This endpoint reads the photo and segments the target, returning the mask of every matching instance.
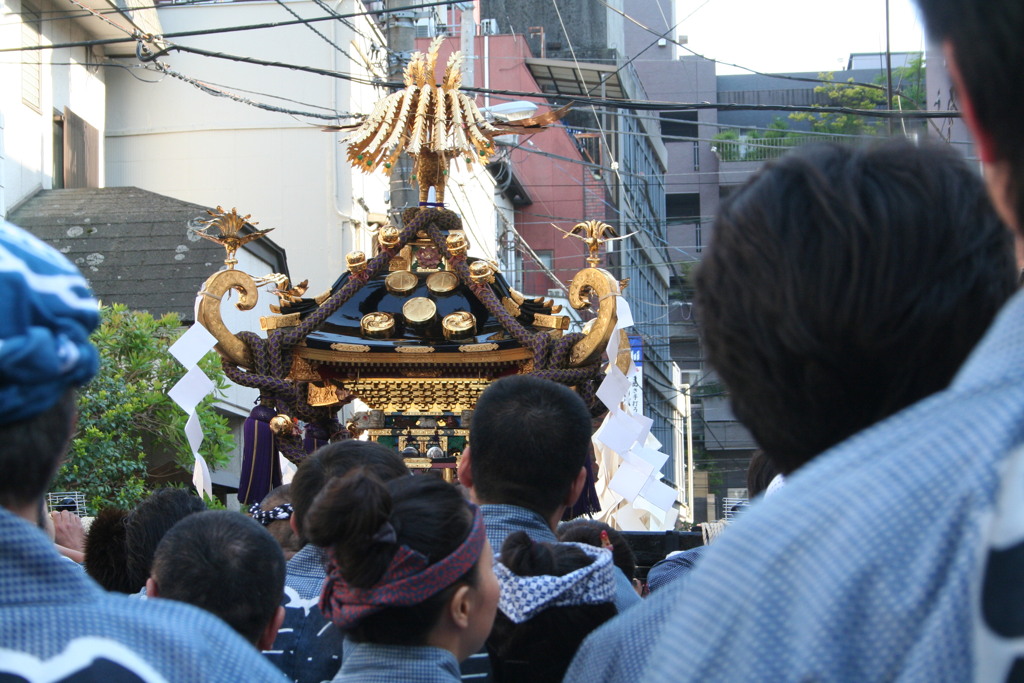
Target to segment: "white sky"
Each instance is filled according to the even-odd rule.
[[[851,52],[883,52],[885,48],[885,0],[705,0],[677,0],[676,17],[683,20],[676,33],[688,36],[688,47],[709,58],[731,62],[765,72],[830,71],[845,68]],[[925,47],[923,33],[916,7],[911,0],[890,0],[890,46],[893,51],[922,51]],[[747,72],[720,64],[716,72],[720,75]]]

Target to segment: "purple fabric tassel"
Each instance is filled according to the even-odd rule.
[[[263,500],[267,493],[281,484],[281,473],[274,436],[268,423],[277,413],[271,407],[257,404],[243,424],[243,457],[238,494],[239,501],[246,505]]]
[[[563,516],[563,521],[567,521],[578,517],[587,516],[591,516],[595,513],[601,510],[600,504],[596,490],[596,484],[591,461],[588,459],[585,465],[586,469],[586,478],[584,486],[578,499],[571,507],[567,508]]]
[[[307,455],[312,453],[321,447],[328,444],[330,436],[329,432],[320,423],[307,423],[305,427],[303,445],[305,451]]]

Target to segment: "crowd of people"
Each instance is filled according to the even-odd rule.
[[[302,461],[290,484],[274,490],[245,513],[210,509],[187,489],[160,489],[130,511],[104,510],[85,532],[72,512],[48,512],[42,500],[75,432],[75,391],[100,370],[89,336],[100,318],[84,277],[63,256],[11,224],[0,222],[0,289],[9,311],[0,325],[0,680],[59,681],[550,681],[801,680],[1024,681],[1024,310],[1013,240],[1024,238],[1024,140],[1015,115],[1024,109],[1024,5],[1012,0],[918,0],[932,38],[942,44],[963,115],[974,136],[985,176],[947,148],[891,142],[863,149],[840,146],[805,147],[765,166],[721,205],[710,246],[696,276],[697,310],[708,359],[729,390],[733,409],[762,449],[750,465],[750,491],[765,491],[710,545],[664,559],[640,583],[636,559],[622,534],[592,519],[563,521],[587,482],[592,421],[589,409],[573,389],[525,374],[493,381],[477,402],[455,486],[432,476],[412,476],[397,450],[352,439],[326,445]]]

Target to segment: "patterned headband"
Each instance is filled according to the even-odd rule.
[[[614,567],[611,553],[605,549],[578,543],[565,543],[577,547],[594,559],[592,563],[563,576],[542,575],[538,576],[519,576],[497,560],[494,566],[500,587],[499,608],[514,624],[522,623],[550,607],[588,605],[612,602],[615,591]]]
[[[264,526],[267,526],[274,521],[291,519],[293,513],[293,508],[291,503],[285,503],[267,510],[262,510],[259,503],[253,503],[250,507],[248,511],[252,518]]]
[[[474,515],[472,527],[465,541],[448,556],[433,564],[423,554],[404,545],[399,546],[388,567],[375,586],[365,589],[352,586],[345,581],[336,562],[333,550],[328,550],[327,576],[319,604],[322,614],[343,630],[350,630],[363,619],[388,607],[416,605],[441,592],[469,571],[479,560],[486,540],[483,519],[478,507],[471,505]]]

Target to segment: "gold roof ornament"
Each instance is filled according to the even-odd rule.
[[[595,220],[591,220],[578,223],[570,230],[566,231],[553,224],[554,227],[564,233],[563,239],[570,237],[575,237],[582,240],[587,246],[589,254],[586,260],[590,267],[597,267],[600,262],[599,252],[602,245],[607,242],[625,239],[635,235],[635,231],[626,235],[614,237],[606,237],[606,235],[615,235],[614,229],[609,225],[603,222]]]
[[[414,158],[414,179],[419,183],[419,202],[427,203],[430,187],[435,188],[437,204],[443,204],[446,181],[451,160],[462,157],[468,165],[487,161],[495,152],[494,137],[510,133],[539,130],[562,117],[569,110],[567,106],[540,116],[496,126],[487,121],[472,98],[462,92],[462,52],[453,52],[449,58],[442,78],[438,83],[435,74],[439,51],[445,37],[439,36],[433,40],[427,53],[414,52],[404,72],[404,88],[379,101],[373,111],[348,139],[348,159],[354,167],[368,173],[382,168],[390,175],[404,150]]]
[[[435,40],[427,54],[416,54],[406,71],[405,88],[382,101],[350,140],[349,159],[365,172],[381,167],[390,172],[403,149],[414,157],[422,205],[403,209],[398,226],[387,225],[384,216],[366,252],[350,251],[345,258],[346,269],[328,290],[315,297],[307,297],[308,282],[292,287],[283,274],[255,280],[243,272],[228,268],[209,277],[198,297],[197,319],[215,336],[226,376],[237,384],[258,389],[261,399],[246,423],[258,431],[278,414],[272,447],[296,463],[323,441],[351,436],[339,420],[339,408],[357,397],[381,418],[366,428],[370,437],[395,445],[438,438],[449,454],[464,450],[476,397],[495,379],[512,374],[535,374],[576,389],[594,410],[600,409],[595,392],[603,377],[602,355],[614,326],[619,283],[598,266],[600,245],[614,238],[611,226],[595,221],[580,223],[569,233],[588,244],[587,266],[572,281],[568,300],[578,310],[589,309],[597,315],[585,332],[568,333],[569,319],[551,299],[527,296],[512,289],[497,264],[472,256],[461,217],[440,205],[450,161],[461,156],[472,164],[494,155],[493,136],[513,132],[536,132],[565,114],[566,108],[499,127],[486,122],[472,100],[461,92],[460,55],[452,55],[442,80],[435,85],[434,72],[441,42]],[[266,317],[263,334],[247,331],[232,333],[221,318],[221,303],[228,291],[238,292],[237,308],[252,309],[262,284],[275,287],[277,317]],[[254,237],[240,232],[248,217],[218,210],[214,220],[223,234],[202,236],[226,244],[231,262],[238,247]],[[305,435],[290,428],[288,416],[305,425]],[[256,459],[255,446],[245,445],[242,457]],[[426,203],[431,186],[437,191],[437,204]],[[419,420],[436,425],[424,431]],[[258,441],[266,447],[269,435]]]
[[[215,210],[206,210],[211,219],[201,219],[197,221],[201,228],[190,226],[190,230],[198,236],[222,245],[226,251],[225,265],[230,269],[237,265],[236,252],[240,247],[269,233],[273,228],[262,230],[256,230],[244,235],[239,233],[246,225],[255,226],[257,222],[247,223],[251,215],[239,216],[236,209],[232,208],[230,212],[225,212],[221,206],[217,206]],[[207,233],[212,228],[216,228],[220,231],[217,236]]]

